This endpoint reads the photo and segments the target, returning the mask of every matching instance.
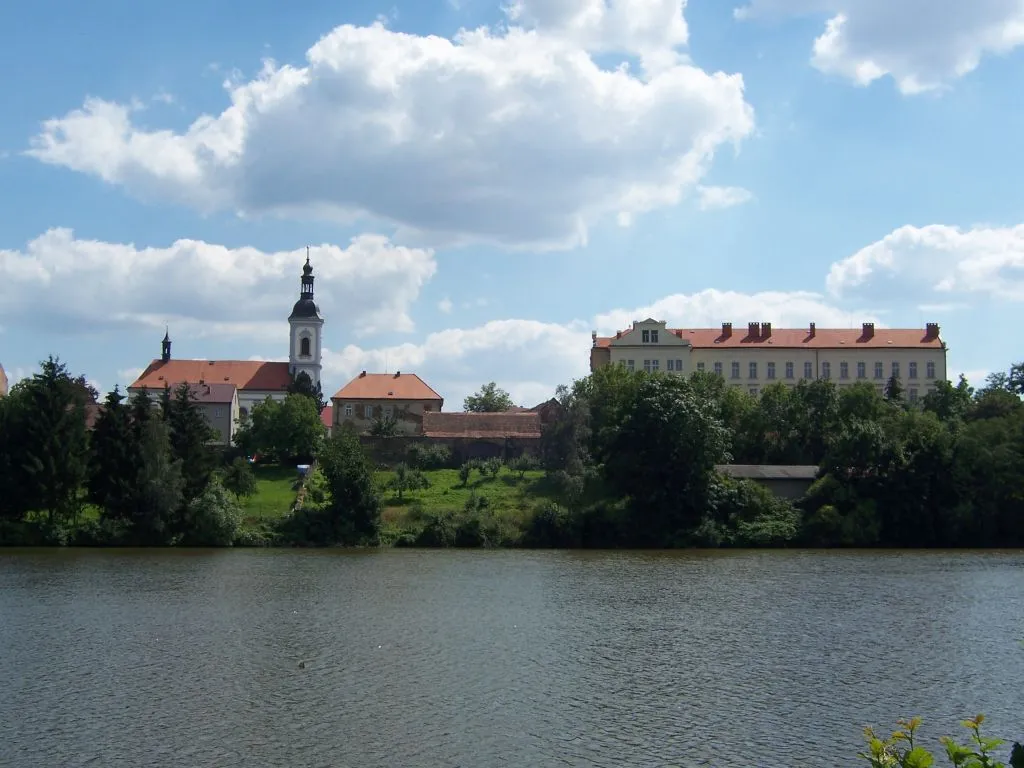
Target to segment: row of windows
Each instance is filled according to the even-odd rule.
[[[371,420],[375,418],[375,410],[378,409],[383,418],[392,418],[395,414],[395,407],[391,405],[376,406],[367,404],[361,406],[361,417],[367,420]],[[351,403],[345,403],[343,410],[345,418],[354,418],[357,406]],[[431,411],[431,406],[427,404],[423,404],[423,411],[427,412]]]
[[[920,392],[918,388],[912,387],[908,389],[908,400],[911,402],[917,402],[920,398]],[[756,397],[760,391],[759,387],[748,387],[749,394]],[[885,389],[884,387],[877,387],[879,394],[884,395]],[[926,392],[933,392],[935,388],[929,387]]]
[[[659,344],[659,331],[655,329],[646,329],[642,331],[642,343]]]
[[[683,372],[683,359],[669,359],[666,364],[668,372]],[[660,371],[660,360],[643,360],[643,368],[647,373]],[[873,379],[880,380],[886,378],[883,362],[874,362],[873,371]],[[851,379],[849,363],[844,361],[839,363],[839,379]],[[812,361],[804,361],[803,366],[803,378],[808,379],[814,378],[814,367]],[[863,362],[856,362],[856,379],[867,379],[867,364]],[[777,378],[776,362],[766,362],[766,379],[773,380]],[[735,379],[741,378],[741,364],[737,361],[731,361],[730,378]],[[826,361],[821,363],[821,379],[832,379],[831,363]],[[911,361],[908,366],[908,379],[919,379],[919,370],[917,362]],[[786,361],[784,371],[785,379],[795,379],[795,363]],[[758,362],[748,362],[748,378],[755,379],[759,378]],[[936,378],[936,367],[934,361],[927,361],[925,377],[931,379]],[[890,370],[893,377],[901,378],[900,362],[892,362]],[[723,362],[714,362],[714,374],[723,375]],[[630,371],[635,370],[635,360],[627,360],[627,367]],[[705,363],[697,362],[697,371],[705,371]]]

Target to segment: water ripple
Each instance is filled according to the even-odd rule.
[[[0,553],[0,766],[37,766],[389,766],[830,766],[853,763],[863,724],[891,725],[898,716],[925,714],[927,739],[954,728],[961,717],[984,710],[993,734],[1022,738],[1017,714],[1024,709],[1024,556],[1020,553],[639,553],[166,551],[54,551]]]

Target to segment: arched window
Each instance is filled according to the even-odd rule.
[[[311,344],[309,336],[303,336],[300,341],[300,356],[305,357],[311,357],[311,350],[310,352]]]

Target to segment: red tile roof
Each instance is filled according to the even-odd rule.
[[[442,397],[415,374],[397,372],[393,374],[368,374],[364,371],[338,391],[331,400],[416,400],[443,401]]]
[[[325,406],[320,415],[322,424],[329,429],[333,426],[333,406],[330,405]]]
[[[455,412],[451,413],[427,412],[423,414],[423,432],[426,437],[441,438],[503,438],[507,437],[526,438],[539,438],[541,434],[541,423],[540,414],[536,412],[466,413]]]
[[[822,328],[780,329],[770,329],[767,336],[760,332],[756,335],[750,334],[749,327],[737,326],[729,334],[722,328],[684,329],[665,329],[671,334],[690,342],[693,348],[735,348],[757,346],[777,348],[851,348],[855,347],[900,348],[943,348],[943,343],[939,336],[937,326],[931,334],[927,329],[892,329],[884,328],[828,329]],[[626,338],[637,331],[631,329],[620,332],[616,337],[594,337],[594,347],[610,347],[613,340],[625,340],[626,345],[632,342]],[[639,337],[635,343],[640,344]]]
[[[234,385],[239,391],[285,391],[292,381],[287,362],[247,361],[220,360],[216,361],[200,360],[172,360],[165,362],[158,359],[153,361],[128,389],[144,388],[161,389],[166,385],[186,381],[191,383],[228,384]]]

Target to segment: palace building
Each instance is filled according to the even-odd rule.
[[[592,333],[591,372],[607,364],[620,363],[628,368],[688,375],[694,371],[708,371],[724,377],[731,386],[743,387],[756,396],[763,387],[775,383],[796,384],[799,380],[832,379],[841,388],[859,381],[873,383],[881,392],[890,378],[895,376],[911,402],[933,390],[937,381],[947,380],[946,344],[940,337],[938,323],[928,323],[924,329],[876,329],[872,322],[853,329],[824,329],[811,322],[807,328],[774,329],[771,323],[748,323],[745,331],[733,329],[732,323],[723,323],[721,328],[685,329],[666,328],[666,322],[648,318],[608,338]]]

